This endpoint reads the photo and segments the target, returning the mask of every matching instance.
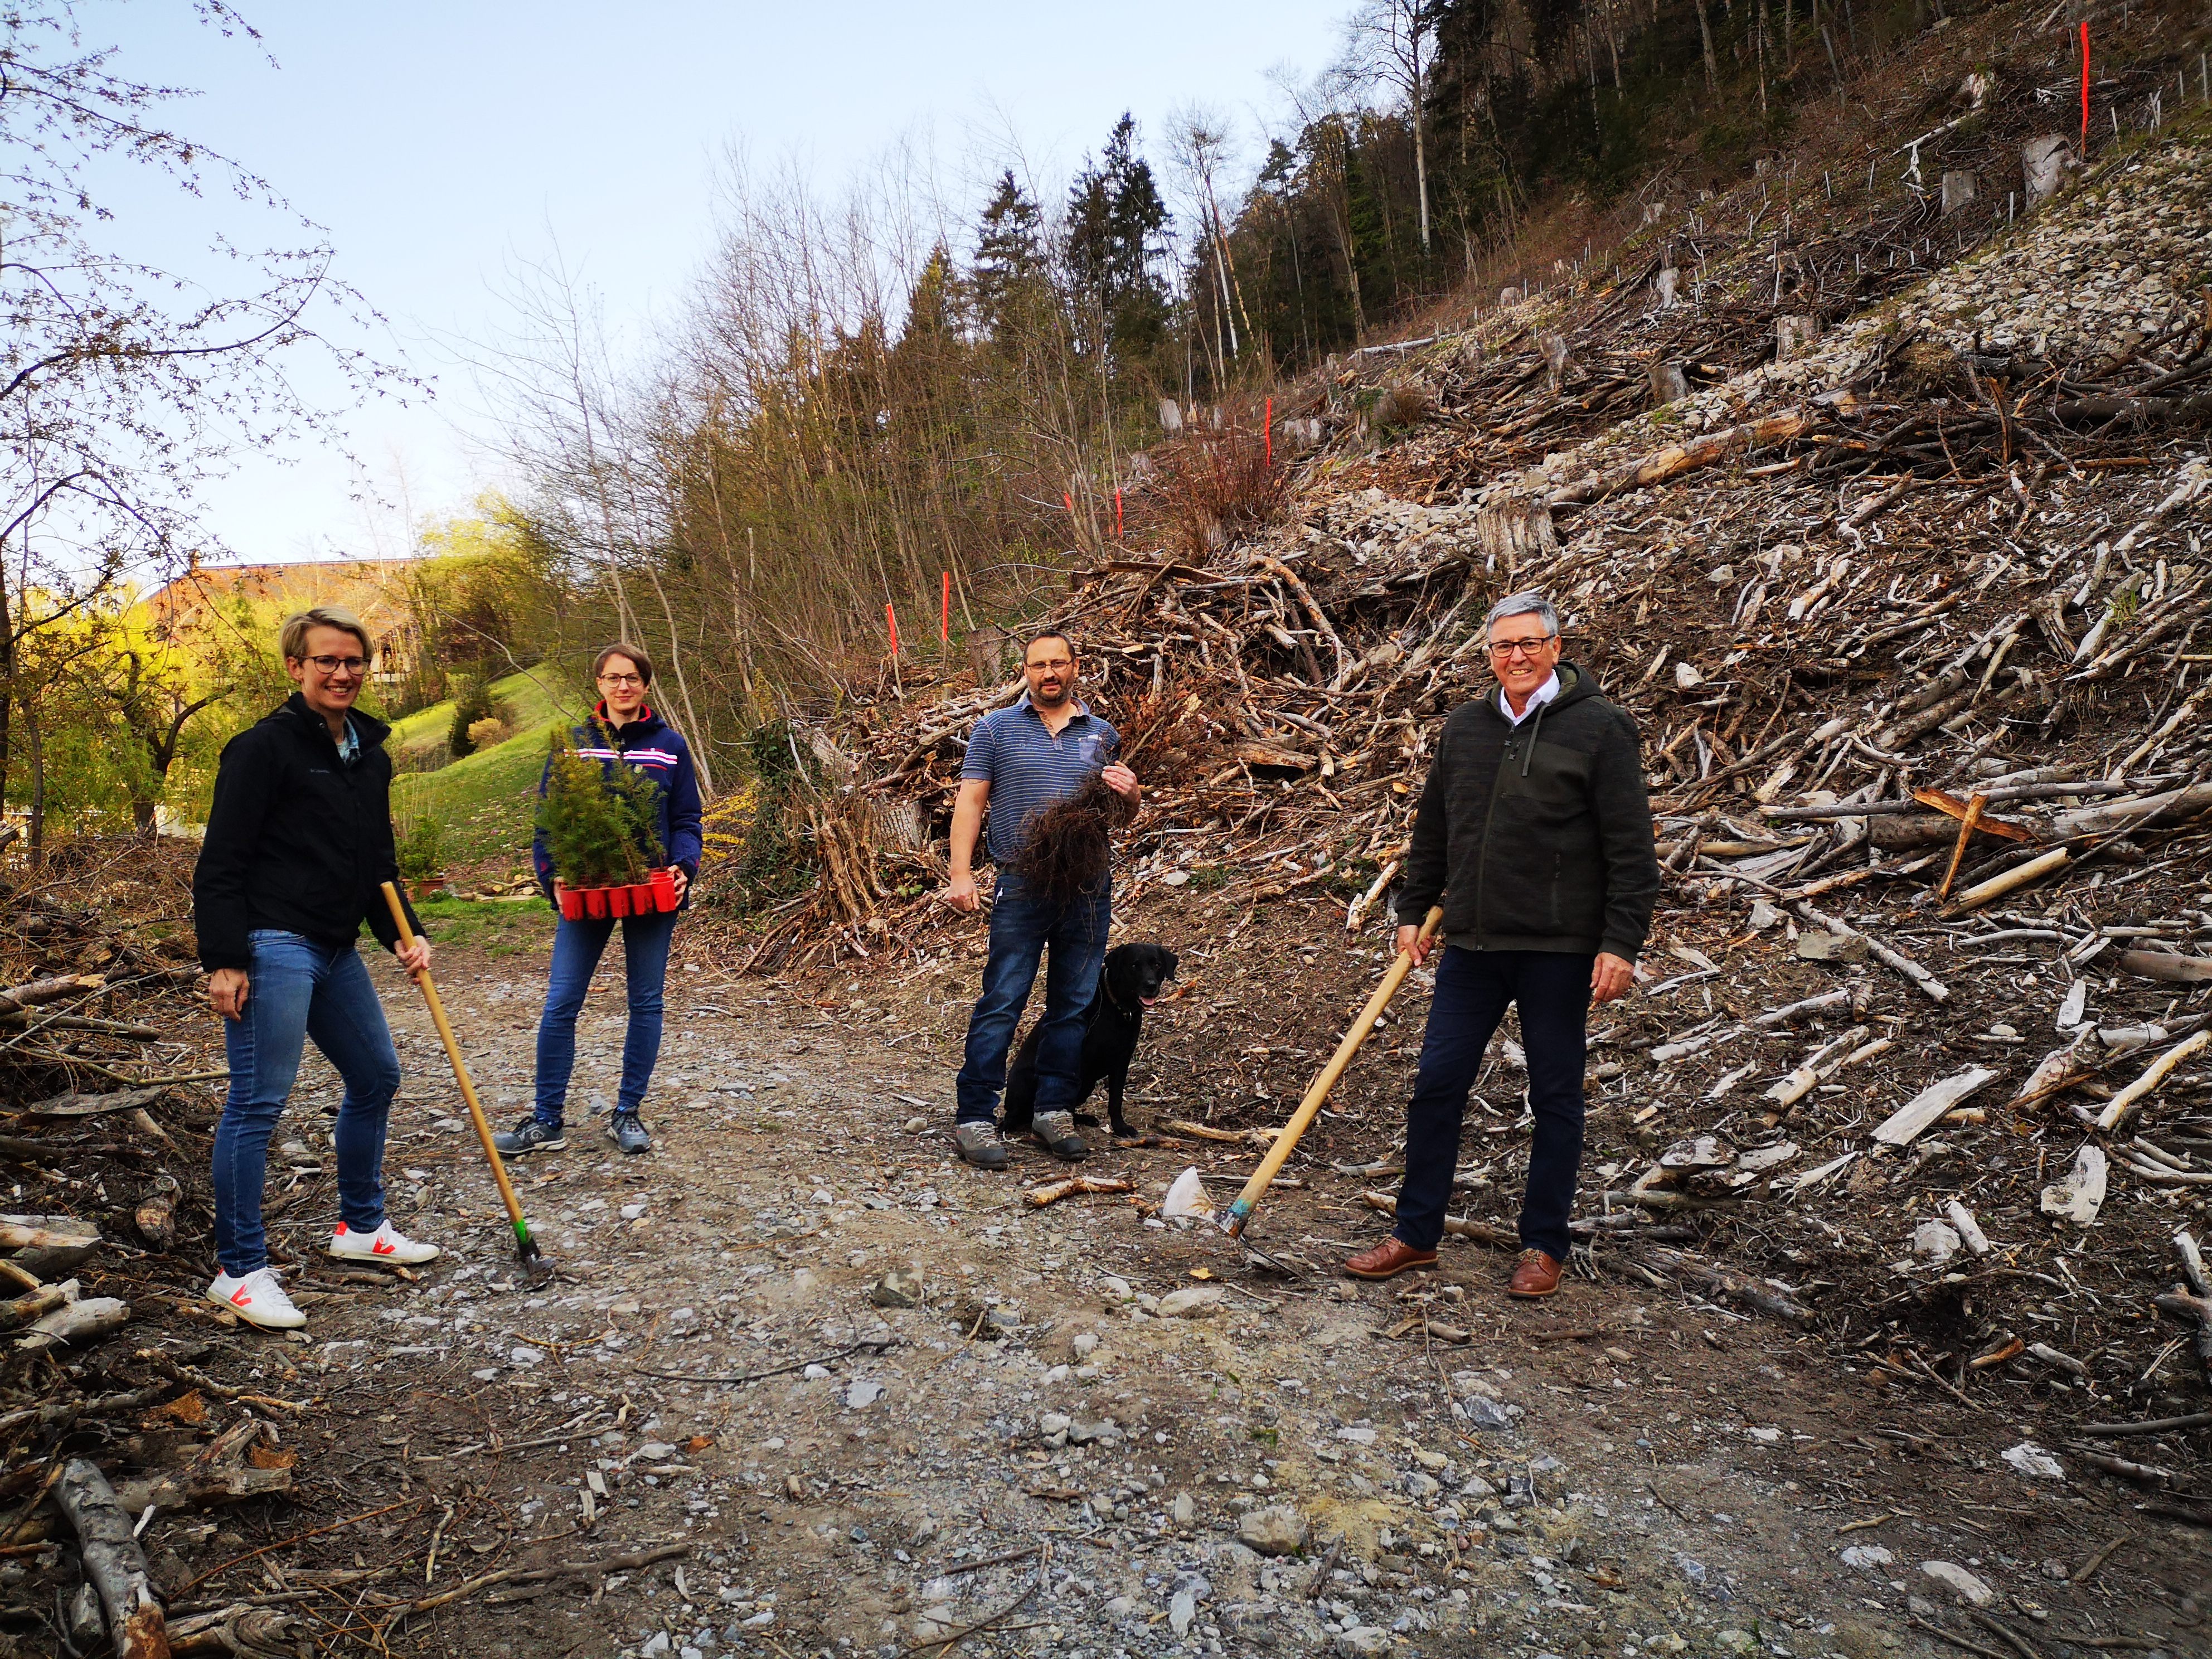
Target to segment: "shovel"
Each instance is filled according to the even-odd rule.
[[[1382,981],[1308,1091],[1292,1116],[1218,1224],[1229,1237],[1238,1239],[1255,1207],[1319,1112],[1324,1102],[1415,964],[1410,951],[1401,951]],[[1431,939],[1443,916],[1440,907],[1430,908],[1417,937],[1424,944]]]
[[[517,1259],[532,1289],[542,1288],[551,1281],[556,1271],[531,1234],[520,1204],[493,1139],[493,1133],[478,1099],[434,981],[427,970],[416,976],[440,1035],[515,1234]],[[395,885],[387,881],[380,885],[404,946],[411,946],[416,940]]]

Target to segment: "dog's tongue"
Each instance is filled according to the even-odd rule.
[[[1140,1003],[1143,1006],[1149,1007],[1156,1003],[1158,998],[1152,996],[1140,996]]]

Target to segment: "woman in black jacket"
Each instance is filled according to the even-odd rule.
[[[380,1174],[388,1109],[401,1079],[398,1058],[374,985],[354,946],[363,919],[412,975],[428,969],[431,948],[423,938],[404,951],[379,886],[398,876],[388,801],[392,764],[381,744],[390,728],[354,708],[373,652],[365,627],[349,611],[324,606],[294,616],[283,626],[280,647],[296,694],[224,748],[193,886],[196,933],[214,1007],[223,1018],[231,1085],[213,1146],[215,1231],[220,1270],[206,1295],[258,1327],[292,1329],[306,1322],[268,1265],[261,1211],[267,1146],[296,1076],[306,1039],[312,1038],[345,1082],[334,1132],[340,1219],[326,1249],[335,1258],[406,1265],[435,1258],[438,1248],[405,1238],[385,1218]]]

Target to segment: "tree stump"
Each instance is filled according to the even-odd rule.
[[[1539,346],[1552,384],[1556,390],[1563,382],[1565,374],[1571,361],[1571,355],[1567,341],[1559,334],[1546,334],[1539,337]]]
[[[1786,362],[1808,355],[1820,335],[1820,325],[1816,315],[1780,315],[1776,319],[1777,362]]]
[[[1977,190],[1976,175],[1970,171],[1952,170],[1942,173],[1941,183],[1941,210],[1943,216],[1949,216],[1961,210],[1975,199]]]
[[[1651,363],[1649,373],[1654,407],[1662,407],[1686,398],[1689,390],[1684,371],[1680,362],[1662,362]]]
[[[1678,303],[1680,287],[1680,271],[1676,267],[1669,266],[1657,271],[1655,283],[1659,306],[1662,308],[1669,308]]]
[[[2026,203],[2031,209],[2055,197],[2064,188],[2068,174],[2080,166],[2069,141],[2062,136],[2047,135],[2029,140],[2022,148]]]
[[[1159,398],[1158,407],[1160,423],[1164,432],[1171,434],[1180,433],[1183,425],[1183,416],[1179,404],[1175,398],[1164,397]]]
[[[1519,304],[1523,297],[1522,289],[1516,287],[1509,286],[1501,289],[1498,298],[1498,304],[1502,307],[1509,307]]]

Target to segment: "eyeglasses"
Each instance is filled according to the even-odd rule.
[[[342,672],[349,676],[359,676],[364,672],[368,665],[368,659],[361,656],[341,657],[334,655],[319,654],[304,659],[326,676],[336,675]]]
[[[627,686],[641,686],[645,683],[641,675],[633,674],[603,674],[599,676],[599,684],[617,687]]]
[[[1516,655],[1524,655],[1533,659],[1539,654],[1544,647],[1559,636],[1548,634],[1532,638],[1490,642],[1488,648],[1493,657],[1509,659]]]

